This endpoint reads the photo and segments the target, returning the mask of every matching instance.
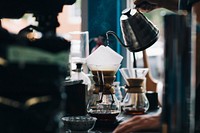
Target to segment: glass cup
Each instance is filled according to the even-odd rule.
[[[69,32],[69,39],[71,42],[70,56],[71,70],[77,69],[76,68],[76,63],[83,63],[83,72],[88,73],[88,69],[85,63],[86,62],[85,60],[86,58],[89,54],[89,35],[88,31],[72,31],[74,32]]]

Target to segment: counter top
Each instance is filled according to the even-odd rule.
[[[112,133],[112,132],[120,123],[129,119],[134,116],[132,115],[127,115],[123,113],[119,114],[117,117],[117,121],[115,122],[99,122],[97,121],[93,130],[93,131],[90,132],[92,133]],[[155,129],[153,130],[144,130],[137,133],[161,133],[160,132],[160,130],[159,129]],[[159,108],[156,110],[149,111],[145,114],[143,115],[154,115],[161,112],[161,108]],[[134,132],[136,133],[138,132]]]

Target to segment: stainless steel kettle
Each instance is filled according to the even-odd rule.
[[[128,9],[123,10],[120,18],[121,32],[122,30],[123,39],[125,43],[125,44],[122,42],[116,34],[115,32],[111,31],[107,31],[107,38],[109,34],[113,35],[120,43],[120,44],[129,49],[129,51],[134,52],[138,52],[144,50],[152,45],[156,42],[158,38],[159,32],[158,28],[147,18],[139,11],[138,10],[134,8],[135,9],[126,8]]]

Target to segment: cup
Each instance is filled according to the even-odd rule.
[[[65,116],[67,117],[62,117],[61,119],[64,124],[64,129],[66,132],[67,133],[89,133],[94,127],[96,123],[97,118],[96,117],[84,116]]]
[[[80,63],[80,61],[83,65],[83,72],[88,73],[88,70],[85,64],[86,62],[86,58],[89,54],[89,35],[88,31],[72,31],[74,32],[69,32],[69,40],[71,41],[70,56],[71,70],[77,69],[76,68],[76,63]]]
[[[146,94],[146,96],[148,100],[150,105],[148,110],[150,110],[148,111],[152,110],[150,111],[155,110],[159,108],[158,96],[158,93],[153,91],[147,91]]]

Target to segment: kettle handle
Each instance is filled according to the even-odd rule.
[[[107,39],[108,41],[108,35],[110,34],[114,36],[119,42],[123,47],[128,47],[130,46],[126,46],[120,39],[114,31],[107,31],[106,33]]]

